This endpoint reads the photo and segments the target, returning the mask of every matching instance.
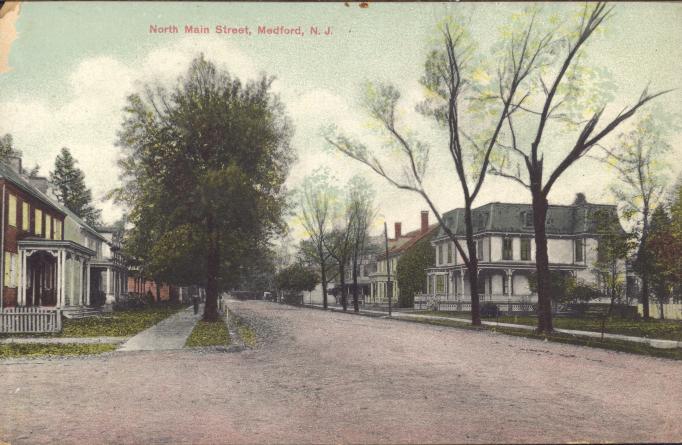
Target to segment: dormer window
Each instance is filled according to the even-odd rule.
[[[531,210],[529,211],[524,211],[521,213],[523,225],[525,228],[532,227],[533,227],[533,211]]]

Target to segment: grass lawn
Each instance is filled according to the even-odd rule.
[[[237,316],[236,317],[231,311],[228,316],[229,320],[229,323],[236,327],[237,333],[246,346],[253,348],[257,345],[257,338],[255,332]]]
[[[141,331],[150,327],[166,318],[184,308],[184,306],[171,306],[167,307],[151,307],[140,309],[131,309],[115,311],[105,316],[79,319],[64,319],[63,330],[58,336],[65,337],[97,337],[104,336],[125,337],[134,335]]]
[[[17,337],[98,337],[106,336],[117,337],[126,337],[134,335],[143,330],[148,328],[181,310],[185,306],[160,306],[137,309],[118,310],[104,315],[79,319],[63,319],[63,332],[55,334],[46,333],[42,334],[0,334],[0,338]]]
[[[227,346],[230,342],[229,332],[226,325],[222,319],[215,322],[208,322],[201,320],[196,324],[192,332],[186,342],[185,347]]]
[[[452,327],[461,329],[480,330],[488,330],[508,335],[517,336],[541,340],[605,349],[636,354],[678,360],[682,360],[682,348],[670,349],[658,349],[645,344],[609,339],[602,341],[600,339],[581,337],[565,334],[556,333],[551,335],[540,335],[530,331],[519,329],[507,328],[491,326],[475,327],[465,323],[457,322],[445,319],[441,320],[427,319],[429,320],[409,320],[409,322],[415,321],[420,323]]]
[[[115,350],[119,346],[116,344],[19,344],[14,343],[10,344],[0,344],[0,359],[24,356],[45,356],[50,355],[54,356],[75,355],[85,355],[98,354]]]
[[[613,318],[607,321],[605,332],[608,333],[650,338],[682,341],[682,321],[674,320],[631,320],[619,318]],[[553,317],[554,328],[601,332],[601,320],[597,318]],[[530,315],[509,316],[505,315],[498,318],[482,318],[486,321],[495,321],[533,326],[537,326],[537,317]],[[412,313],[438,316],[470,319],[470,313],[454,312],[416,311]]]

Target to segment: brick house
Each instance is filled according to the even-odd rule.
[[[106,242],[105,238],[49,195],[47,179],[42,177],[27,177],[23,175],[20,153],[14,153],[4,163],[0,161],[0,181],[2,197],[0,250],[3,267],[0,302],[0,307],[29,306],[44,306],[71,309],[87,306],[93,303],[91,289],[92,263],[100,255],[102,243]]]
[[[537,303],[537,295],[530,290],[528,277],[535,272],[535,251],[532,207],[528,204],[517,204],[493,202],[474,209],[472,214],[479,266],[479,286],[481,302],[487,301]],[[550,205],[547,216],[546,229],[550,270],[570,275],[588,284],[597,284],[597,278],[591,269],[598,256],[599,239],[596,217],[597,212],[604,212],[617,220],[617,206],[587,203],[583,194],[579,194],[572,205]],[[436,250],[436,265],[427,270],[427,296],[443,301],[470,301],[469,282],[465,265],[454,244],[443,230],[439,229],[432,242]],[[466,250],[465,238],[464,209],[458,208],[444,214],[443,218]],[[625,278],[626,267],[623,259],[622,273]]]

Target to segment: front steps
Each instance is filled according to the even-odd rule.
[[[78,319],[91,317],[95,316],[99,316],[103,315],[104,311],[102,307],[73,306],[68,306],[61,309],[63,314],[65,318],[70,319]]]

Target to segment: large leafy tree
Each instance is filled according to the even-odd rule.
[[[527,188],[532,202],[538,288],[538,332],[549,332],[553,330],[551,303],[550,275],[546,223],[549,206],[548,197],[557,182],[569,168],[579,161],[643,106],[665,92],[651,93],[646,87],[633,103],[607,118],[606,108],[612,97],[612,84],[600,69],[584,63],[587,44],[613,12],[613,7],[599,2],[585,4],[575,20],[552,16],[541,19],[533,9],[525,18],[534,31],[527,33],[524,26],[513,26],[508,30],[511,50],[517,52],[529,48],[541,48],[537,59],[541,66],[530,77],[523,103],[515,102],[518,112],[506,119],[507,128],[504,143],[499,140],[500,154],[492,159],[492,172],[511,179]],[[504,96],[492,93],[491,98],[504,101]]]
[[[394,85],[377,82],[364,84],[363,105],[386,144],[384,148],[388,157],[379,157],[380,147],[369,148],[364,144],[330,129],[326,138],[329,144],[348,156],[365,164],[395,187],[418,194],[429,205],[444,232],[450,237],[466,266],[470,284],[472,308],[472,324],[480,326],[478,278],[478,263],[472,214],[473,205],[482,188],[490,166],[491,156],[507,119],[518,110],[525,99],[522,89],[530,74],[538,68],[539,56],[545,44],[534,47],[525,45],[515,51],[513,45],[509,45],[501,56],[506,68],[488,76],[482,53],[478,51],[465,23],[449,18],[438,26],[438,35],[426,58],[421,82],[425,91],[424,101],[417,107],[420,113],[434,120],[436,124],[448,133],[443,145],[452,159],[451,170],[459,185],[455,191],[464,197],[465,239],[452,232],[434,203],[425,185],[430,154],[430,146],[416,137],[403,119],[400,107],[401,93]],[[500,103],[487,101],[489,92],[481,85],[492,76],[491,84],[499,85]],[[525,31],[530,35],[533,26],[528,26]]]
[[[641,299],[644,319],[649,318],[650,273],[656,262],[655,256],[651,254],[649,246],[649,237],[652,218],[654,213],[663,200],[668,179],[669,167],[662,159],[671,148],[666,139],[666,134],[671,126],[671,122],[664,122],[665,118],[662,114],[646,113],[630,131],[622,133],[613,147],[602,147],[605,153],[605,161],[614,167],[618,174],[618,182],[612,186],[612,191],[619,201],[622,214],[634,224],[634,230],[639,239],[639,245],[634,266],[642,280]]]
[[[160,85],[147,86],[143,92],[129,97],[119,143],[125,153],[120,163],[123,183],[112,195],[131,207],[131,222],[139,244],[132,250],[138,250],[147,268],[166,282],[174,284],[198,284],[206,287],[205,320],[217,320],[217,297],[220,291],[237,285],[245,263],[269,246],[269,240],[276,234],[284,232],[283,216],[287,205],[284,184],[293,156],[290,144],[291,128],[281,103],[271,90],[273,79],[264,75],[257,80],[244,83],[200,56],[192,61],[187,73],[170,90]]]
[[[92,193],[90,189],[86,187],[84,174],[82,170],[76,166],[77,160],[73,157],[68,148],[63,147],[55,160],[54,170],[50,172],[49,178],[52,189],[59,202],[61,203],[90,225],[99,225],[101,222],[101,210],[96,208],[92,203]]]
[[[319,276],[313,271],[312,271],[300,263],[296,263],[278,272],[275,276],[275,284],[278,289],[286,292],[285,301],[298,304],[302,303],[300,292],[306,291],[311,292],[319,283]]]
[[[648,262],[640,268],[646,268],[646,274],[650,278],[656,299],[659,304],[659,318],[664,319],[664,305],[669,300],[674,282],[679,276],[676,269],[679,265],[680,248],[681,246],[675,238],[671,219],[663,207],[659,205],[653,213],[647,241],[647,250]]]

